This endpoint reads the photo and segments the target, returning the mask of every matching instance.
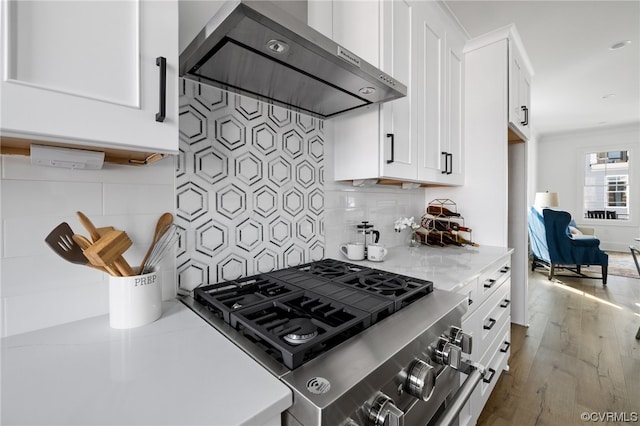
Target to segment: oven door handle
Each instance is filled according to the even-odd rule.
[[[470,371],[468,373],[468,377],[452,398],[443,412],[434,424],[438,426],[449,426],[453,424],[458,424],[457,420],[459,414],[477,386],[483,378],[486,372],[485,368],[479,365],[478,367],[469,365]]]

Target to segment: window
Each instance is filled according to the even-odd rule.
[[[630,187],[629,182],[629,152],[624,150],[586,153],[585,158],[583,206],[585,218],[611,220],[626,220],[630,219],[629,202]]]
[[[616,175],[612,176],[607,176],[607,199],[606,208],[615,208],[619,207],[623,208],[627,208],[627,193],[628,183],[627,185],[628,175]]]

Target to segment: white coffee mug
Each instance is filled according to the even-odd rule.
[[[389,251],[383,245],[375,243],[377,244],[371,244],[367,246],[367,256],[368,260],[378,262],[383,260]]]
[[[342,253],[346,257],[351,260],[364,260],[365,256],[365,247],[364,243],[360,242],[349,242],[351,243],[342,244],[339,248]]]

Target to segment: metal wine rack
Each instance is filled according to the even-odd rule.
[[[468,245],[477,246],[472,239],[472,229],[465,226],[464,217],[458,212],[456,203],[449,199],[433,199],[427,206],[425,214],[422,215],[420,223],[422,228],[426,230],[426,235],[423,234],[425,243],[429,245],[442,246],[452,245],[463,246]]]

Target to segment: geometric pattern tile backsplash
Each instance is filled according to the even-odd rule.
[[[181,83],[179,124],[180,148],[176,172],[176,222],[181,236],[178,252],[178,286],[182,293],[192,290],[199,285],[219,282],[321,259],[324,255],[324,145],[322,120],[182,78]]]

